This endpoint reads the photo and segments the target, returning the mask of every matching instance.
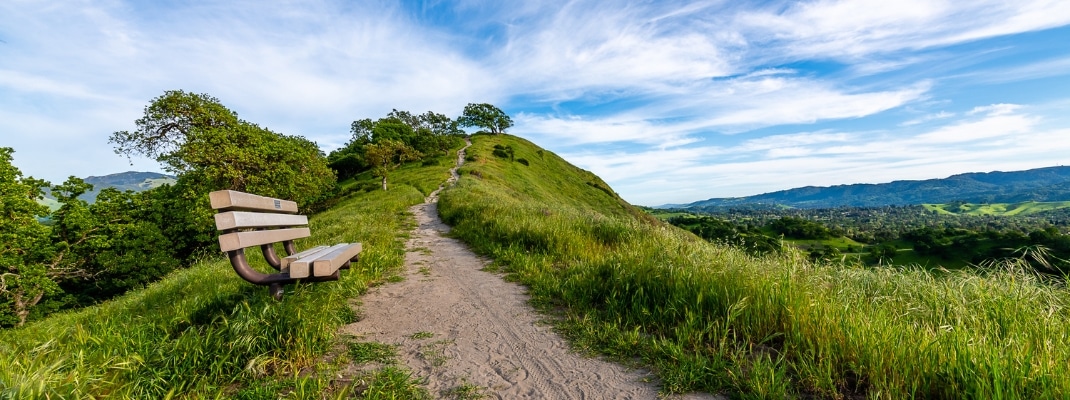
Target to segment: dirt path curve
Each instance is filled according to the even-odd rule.
[[[523,287],[503,280],[499,275],[481,270],[488,262],[473,253],[460,241],[442,236],[451,229],[437,217],[437,189],[423,204],[411,207],[418,224],[408,241],[405,262],[404,281],[377,286],[362,297],[362,320],[344,327],[344,332],[366,340],[397,345],[401,361],[419,377],[425,379],[432,395],[441,398],[451,398],[450,391],[477,385],[488,398],[515,399],[653,399],[658,397],[656,386],[643,381],[654,379],[646,372],[629,370],[619,365],[582,356],[569,351],[569,345],[548,326],[539,322],[539,316],[527,303],[528,298]],[[456,182],[458,176],[454,168],[448,183]],[[464,161],[464,149],[458,154],[458,166]],[[708,397],[688,396],[695,399]]]

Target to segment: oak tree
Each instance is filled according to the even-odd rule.
[[[497,107],[487,103],[470,103],[464,109],[461,117],[458,118],[459,125],[467,127],[477,127],[485,129],[493,134],[499,134],[504,133],[506,129],[512,127],[513,122],[509,116]]]
[[[115,132],[109,139],[118,154],[149,156],[164,164],[165,169],[177,175],[180,180],[194,180],[193,186],[206,193],[213,190],[229,189],[294,200],[303,207],[319,199],[334,186],[336,179],[325,158],[315,143],[298,136],[283,135],[238,118],[236,113],[228,109],[212,96],[175,90],[166,92],[146,106],[143,117],[135,121],[136,130]]]

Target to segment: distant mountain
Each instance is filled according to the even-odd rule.
[[[668,206],[682,208],[786,206],[800,208],[827,208],[844,206],[865,207],[941,203],[960,201],[972,203],[1013,203],[1031,201],[1070,201],[1070,167],[1060,166],[1010,172],[966,173],[939,179],[901,181],[879,184],[857,184],[822,187],[810,186],[746,197],[730,198],[714,198],[683,205]]]
[[[93,190],[78,197],[92,204],[101,190],[109,187],[113,187],[121,191],[130,190],[137,192],[143,191],[160,186],[164,184],[172,184],[176,182],[176,178],[170,175],[163,174],[152,172],[142,172],[130,171],[102,176],[92,176],[84,178],[84,181],[93,185]],[[58,208],[58,204],[48,190],[45,190],[46,194],[46,199],[40,203],[48,205],[53,208]]]

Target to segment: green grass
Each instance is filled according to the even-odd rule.
[[[494,257],[509,277],[529,286],[534,303],[558,317],[557,326],[580,348],[648,366],[660,376],[663,392],[721,392],[744,398],[818,397],[823,398],[1067,398],[1070,391],[1070,294],[1065,287],[1013,268],[935,273],[919,268],[865,268],[849,265],[813,264],[800,252],[757,258],[730,247],[707,243],[688,233],[637,214],[607,189],[588,184],[589,175],[547,152],[540,158],[534,145],[512,136],[478,136],[469,151],[478,161],[466,167],[459,185],[442,194],[439,209],[453,233],[479,252]],[[494,144],[511,145],[519,156],[532,161],[529,168],[490,155]]]
[[[1065,201],[1061,202],[1038,202],[1004,203],[974,204],[970,203],[960,204],[924,204],[925,210],[934,211],[942,214],[973,215],[1011,216],[1020,215],[1030,215],[1070,207],[1070,201]]]
[[[423,197],[448,177],[448,162],[433,166],[407,165],[391,174],[391,190],[353,191],[328,210],[310,217],[311,237],[297,243],[298,249],[339,242],[363,242],[364,250],[351,270],[343,271],[341,281],[288,286],[284,301],[274,302],[265,287],[252,285],[238,278],[222,255],[198,262],[140,290],[94,307],[62,313],[17,329],[4,330],[0,340],[0,398],[163,398],[177,395],[186,398],[323,398],[328,395],[344,396],[353,391],[364,393],[364,398],[408,398],[415,381],[406,372],[392,367],[364,380],[367,388],[339,387],[331,383],[329,371],[337,367],[320,361],[335,343],[338,327],[357,318],[347,301],[399,270],[404,260],[404,240],[414,221],[407,208],[423,201]],[[251,263],[263,271],[270,269],[256,252],[249,252]],[[354,187],[359,181],[343,182],[344,187]]]
[[[791,239],[785,238],[784,242],[792,244],[799,248],[806,249],[826,247],[833,247],[843,252],[847,252],[849,248],[857,252],[866,246],[864,243],[858,242],[843,236],[828,239],[814,240]]]

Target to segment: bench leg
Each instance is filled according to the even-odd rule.
[[[281,301],[283,297],[284,291],[284,286],[280,283],[273,283],[269,285],[269,292],[273,298],[277,301]]]

